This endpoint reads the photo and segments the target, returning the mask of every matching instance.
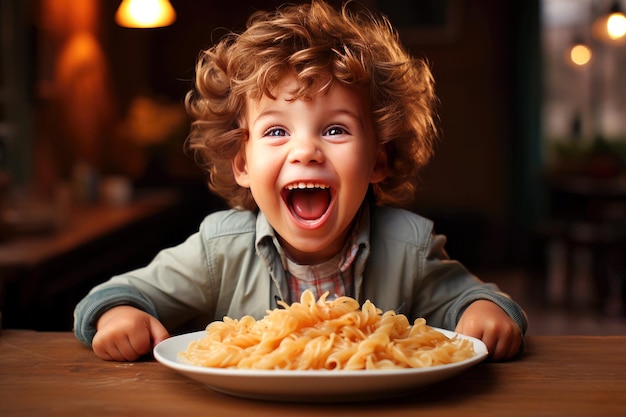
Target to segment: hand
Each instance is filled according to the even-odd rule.
[[[132,361],[150,352],[155,345],[169,337],[167,330],[158,320],[146,312],[130,306],[118,306],[109,310],[102,315],[97,322],[95,335],[92,342],[92,347],[96,355],[105,360],[126,361]]]
[[[506,312],[493,302],[486,300],[477,300],[469,305],[461,317],[456,327],[455,332],[477,338],[483,341],[487,347],[490,359],[497,361],[511,359],[519,353],[522,341],[522,336],[521,331],[518,326],[506,313]]]

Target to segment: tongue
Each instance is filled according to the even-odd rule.
[[[291,205],[296,215],[306,220],[312,220],[320,218],[328,208],[329,202],[329,194],[327,190],[321,190],[300,190],[292,191],[291,196]]]

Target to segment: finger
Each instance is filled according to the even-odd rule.
[[[110,348],[109,348],[108,344],[104,343],[104,339],[100,333],[96,333],[92,341],[92,348],[95,354],[99,357],[104,360],[110,361],[115,359],[110,352]]]
[[[513,339],[512,337],[512,341],[508,346],[508,350],[506,354],[506,359],[512,359],[519,355],[522,347],[523,335],[522,337],[521,331],[517,331],[516,335]]]
[[[145,328],[138,332],[129,335],[128,342],[128,346],[125,352],[129,355],[134,356],[133,360],[147,353],[151,350],[152,346],[151,336],[149,329]]]
[[[94,353],[100,358],[106,361],[112,361],[114,360],[109,354],[107,351],[103,351],[94,349]]]
[[[129,342],[131,347],[136,355],[141,356],[150,353],[154,346],[163,340],[169,337],[169,333],[158,320],[150,316],[146,323],[146,327],[140,331],[131,335]]]
[[[169,333],[165,327],[156,319],[150,319],[150,331],[152,338],[153,342],[153,346],[155,346],[164,340],[170,337]]]
[[[486,346],[488,353],[490,359],[496,359],[500,353],[498,350],[498,338],[491,333],[488,332],[483,334],[481,339]]]
[[[108,346],[98,349],[97,352],[94,348],[94,352],[101,358],[108,361],[123,361],[125,360],[123,356],[115,344],[110,346]]]
[[[507,348],[507,347],[503,345],[505,344],[501,342],[500,343],[496,343],[496,344],[493,350],[490,355],[490,359],[494,361],[500,361],[504,359],[506,354]]]
[[[132,346],[129,339],[124,334],[123,336],[108,339],[106,344],[101,343],[93,343],[92,345],[97,355],[106,360],[111,360],[123,362],[124,361],[131,361],[137,359],[139,356]],[[94,342],[97,340],[94,337]]]
[[[512,358],[517,355],[521,344],[521,334],[505,334],[498,338],[496,346],[494,350],[492,359],[498,361],[507,360]]]

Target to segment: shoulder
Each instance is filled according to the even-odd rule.
[[[205,217],[200,226],[200,231],[203,237],[206,239],[250,233],[254,233],[256,228],[256,221],[257,217],[256,213],[246,210],[229,209],[214,212]]]
[[[396,208],[375,206],[372,210],[371,223],[371,238],[389,240],[412,244],[421,245],[428,241],[433,231],[433,222],[428,219],[408,210]]]

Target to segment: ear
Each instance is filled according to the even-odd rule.
[[[387,155],[385,147],[382,145],[379,146],[370,177],[370,183],[374,184],[382,181],[387,177],[389,172]]]
[[[250,182],[245,155],[245,147],[242,147],[233,159],[231,163],[234,177],[236,181],[241,187],[248,188],[250,187]]]

